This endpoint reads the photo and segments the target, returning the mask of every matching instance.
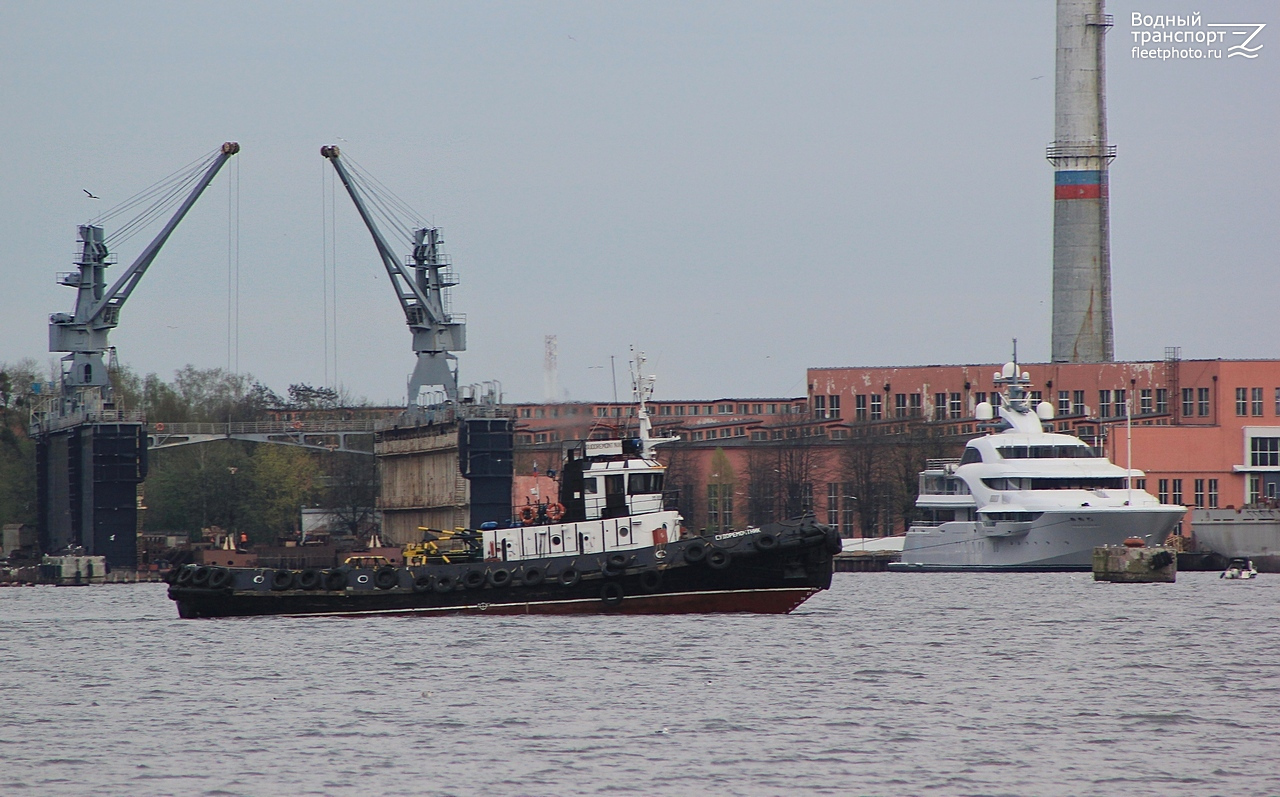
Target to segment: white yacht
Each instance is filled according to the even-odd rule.
[[[905,535],[902,559],[889,568],[901,571],[1038,571],[1091,570],[1093,547],[1122,544],[1127,538],[1138,537],[1148,545],[1160,545],[1186,512],[1183,506],[1164,505],[1146,491],[1132,487],[1132,479],[1143,476],[1142,472],[1119,467],[1075,436],[1043,431],[1043,422],[1053,418],[1053,406],[1043,401],[1033,408],[1029,394],[1030,377],[1012,361],[993,377],[997,388],[1006,387],[1005,394],[995,393],[996,406],[982,401],[974,411],[979,421],[993,421],[994,433],[969,441],[960,460],[934,460],[921,475],[917,507],[924,516]]]

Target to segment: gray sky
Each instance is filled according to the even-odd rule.
[[[468,314],[469,350],[461,355],[463,383],[500,379],[510,400],[541,400],[544,335],[558,335],[560,383],[570,399],[609,399],[611,354],[624,390],[628,345],[648,351],[661,398],[803,394],[806,366],[1000,361],[1016,335],[1025,360],[1048,358],[1053,175],[1043,150],[1053,137],[1054,3],[1018,2],[799,3],[8,3],[0,27],[1,267],[0,360],[47,356],[47,315],[72,309],[73,292],[54,283],[54,273],[72,270],[76,226],[229,139],[243,146],[184,222],[128,302],[112,340],[126,364],[170,378],[179,366],[227,366],[228,187],[239,170],[240,367],[275,388],[324,380],[321,145],[335,143],[438,226],[461,277],[453,307]],[[1132,59],[1131,12],[1189,14],[1193,6],[1112,3],[1108,53],[1109,130],[1119,152],[1111,174],[1115,350],[1121,359],[1160,359],[1166,345],[1181,345],[1184,357],[1280,357],[1276,294],[1280,247],[1280,6],[1228,0],[1203,11],[1204,22],[1263,22],[1261,57],[1182,62]],[[345,196],[338,196],[336,377],[357,395],[400,402],[413,361],[407,328],[369,238]],[[137,237],[118,254],[128,264],[145,242]]]

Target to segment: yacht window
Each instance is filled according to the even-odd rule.
[[[597,478],[588,478],[583,481],[584,486],[583,490],[585,495],[593,495],[597,493]]]
[[[1087,491],[1105,489],[1125,489],[1125,477],[1073,477],[1039,478],[1022,477],[1024,478],[998,478],[984,479],[984,484],[995,490],[1083,490]]]
[[[663,488],[663,473],[659,472],[652,473],[631,473],[628,480],[628,493],[633,495],[638,494],[650,494],[661,493]]]
[[[966,447],[960,462],[961,465],[982,462],[982,456],[978,449],[971,447]]]

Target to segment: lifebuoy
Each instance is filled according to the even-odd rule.
[[[706,557],[706,546],[700,542],[693,542],[686,547],[684,551],[684,557],[687,562],[696,563],[703,561]]]
[[[163,422],[159,422],[155,424],[154,423],[154,427],[157,432],[161,432],[165,430],[165,425]]]
[[[527,504],[519,510],[519,518],[524,525],[533,525],[536,515],[533,506]]]
[[[273,590],[280,591],[286,590],[293,586],[294,579],[294,575],[291,570],[283,569],[275,571],[272,577],[272,583],[271,587]]]
[[[774,535],[767,533],[762,533],[755,538],[753,544],[757,551],[766,552],[774,550],[778,544],[778,540]]]
[[[210,575],[208,579],[208,586],[212,589],[221,589],[230,585],[233,580],[233,575],[231,571],[225,568],[215,568]]]
[[[561,584],[566,587],[571,587],[577,585],[581,579],[581,575],[578,570],[572,567],[569,567],[560,572],[558,579]]]
[[[492,587],[499,588],[508,586],[511,582],[512,576],[510,571],[504,568],[497,568],[490,571],[488,575],[488,582]]]
[[[389,566],[385,566],[377,571],[374,578],[374,582],[376,587],[384,590],[393,588],[398,585],[399,579],[398,571],[394,568]]]
[[[544,579],[544,574],[543,570],[537,567],[527,567],[522,572],[521,580],[524,585],[529,586],[536,586],[542,583]]]
[[[728,568],[731,563],[732,558],[730,553],[725,550],[716,548],[706,555],[706,560],[709,566],[714,569],[721,570]]]
[[[623,601],[624,593],[622,586],[616,582],[607,582],[601,587],[600,596],[605,605],[612,607],[619,605]]]
[[[550,503],[546,509],[547,519],[554,523],[558,522],[564,517],[564,507],[559,503]]]
[[[302,572],[298,579],[298,584],[301,589],[310,591],[318,589],[322,584],[323,579],[322,575],[319,571],[312,569],[307,569]]]

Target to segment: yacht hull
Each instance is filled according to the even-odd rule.
[[[1033,522],[988,524],[964,521],[948,522],[935,527],[914,527],[906,533],[901,561],[888,566],[893,571],[948,571],[1027,572],[1088,571],[1092,569],[1092,552],[1095,547],[1121,544],[1129,537],[1141,538],[1148,546],[1160,545],[1186,512],[1180,507],[1088,509],[1045,512]]]

